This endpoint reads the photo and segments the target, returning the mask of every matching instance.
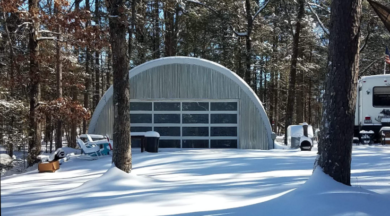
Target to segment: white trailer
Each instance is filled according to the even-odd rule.
[[[364,76],[358,81],[357,90],[357,99],[356,104],[355,119],[354,136],[361,138],[359,133],[361,130],[370,131],[370,130],[374,131],[374,141],[379,142],[380,135],[379,130],[384,126],[390,126],[390,74],[388,75],[382,75]]]

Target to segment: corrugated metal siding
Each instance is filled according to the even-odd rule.
[[[260,114],[252,100],[246,94],[235,82],[226,76],[218,72],[208,68],[196,65],[184,64],[170,64],[152,68],[133,77],[130,81],[130,93],[131,99],[238,99],[240,108],[239,123],[239,148],[248,149],[269,149],[268,143],[267,132]],[[112,98],[110,98],[100,115],[94,133],[109,134],[112,138],[113,118],[113,113]]]
[[[108,134],[111,139],[113,134],[114,113],[113,101],[113,97],[111,97],[107,102],[102,111],[98,119],[95,129],[94,133],[97,134]]]
[[[153,68],[137,75],[130,80],[130,95],[132,99],[147,99],[168,98],[172,99],[183,98],[196,98],[200,99],[204,98],[211,99],[224,99],[239,98],[239,86],[234,81],[214,70],[197,65],[181,64],[172,64]]]
[[[240,145],[239,148],[244,149],[269,149],[266,129],[257,108],[249,97],[242,91],[239,101],[240,105],[239,126],[239,141]],[[268,121],[268,119],[265,120]]]

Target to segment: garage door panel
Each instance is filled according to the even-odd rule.
[[[158,132],[160,135],[161,136],[179,136],[180,138],[180,127],[154,127],[154,131]]]
[[[154,114],[154,123],[180,123],[180,114]]]
[[[209,123],[209,115],[207,114],[182,114],[182,123],[185,124],[194,124]]]
[[[181,144],[181,140],[168,140],[160,139],[159,143],[159,147],[162,148],[179,148],[181,147],[180,142]]]
[[[211,123],[232,123],[236,124],[237,122],[237,114],[211,114]]]
[[[231,140],[211,140],[210,147],[213,148],[237,148],[237,139]]]
[[[209,141],[208,139],[206,140],[183,140],[182,143],[182,148],[209,148]]]
[[[154,101],[138,101],[130,103],[132,108],[131,113],[131,132],[143,132],[151,130],[157,131],[160,135],[160,148],[167,148],[237,148],[238,144],[238,103],[234,101],[176,101],[172,102]],[[134,145],[139,145],[137,140]]]
[[[183,133],[183,136],[209,136],[209,128],[207,127],[183,127],[182,129]]]
[[[237,127],[211,127],[211,136],[237,136]]]
[[[209,103],[207,102],[183,102],[182,105],[182,111],[208,111],[209,109]]]

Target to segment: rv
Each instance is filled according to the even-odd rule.
[[[374,131],[374,141],[379,143],[380,136],[379,132],[382,127],[390,125],[390,74],[388,75],[384,75],[364,76],[358,81],[357,90],[357,98],[356,105],[355,118],[354,137],[359,137],[361,140],[360,131]]]

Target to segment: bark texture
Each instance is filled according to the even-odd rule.
[[[113,84],[114,124],[113,142],[116,144],[113,153],[113,162],[116,167],[128,173],[132,168],[131,148],[130,129],[130,94],[129,85],[128,60],[126,56],[127,52],[126,39],[126,32],[127,28],[125,24],[122,20],[126,20],[125,14],[122,13],[125,11],[125,0],[114,0],[109,3],[109,10],[112,17],[109,22],[110,30],[110,41],[112,49],[113,65]]]
[[[62,90],[62,70],[61,49],[61,43],[60,45],[61,37],[61,29],[59,24],[57,27],[57,32],[60,32],[57,36],[56,47],[56,68],[57,94],[57,98],[59,99],[63,97]],[[62,121],[57,119],[56,124],[56,130],[55,145],[55,149],[62,148]],[[58,13],[60,7],[56,1],[55,4],[55,13]]]
[[[359,25],[359,21],[361,14],[361,0],[333,0],[331,7],[331,22],[329,52],[329,66],[324,97],[323,114],[320,140],[318,165],[323,168],[323,171],[337,181],[350,186],[351,154],[355,112],[356,92],[356,88],[359,66],[359,38],[360,32]]]
[[[29,71],[30,87],[29,92],[30,104],[29,127],[29,146],[28,150],[29,154],[27,161],[28,161],[28,166],[32,166],[37,161],[37,157],[41,150],[41,140],[40,125],[38,121],[36,110],[40,97],[39,90],[40,92],[40,84],[39,61],[38,57],[39,55],[39,45],[38,41],[39,33],[39,20],[38,16],[39,10],[38,6],[39,0],[29,0],[29,13],[32,20],[32,24],[30,29],[29,38],[30,66]]]

